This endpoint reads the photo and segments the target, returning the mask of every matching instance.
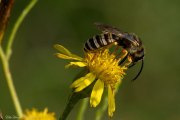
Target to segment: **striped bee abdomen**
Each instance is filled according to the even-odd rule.
[[[115,35],[110,33],[105,33],[107,34],[102,34],[94,36],[94,37],[87,40],[84,46],[84,50],[85,52],[90,51],[96,50],[103,47],[108,45],[114,42],[118,39],[119,39],[119,37],[115,37]],[[115,38],[117,39],[114,39]]]

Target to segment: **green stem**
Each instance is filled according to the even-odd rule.
[[[78,113],[77,118],[76,120],[84,120],[84,114],[88,104],[89,99],[88,98],[84,98],[82,101],[81,106]]]
[[[7,59],[9,60],[12,53],[12,46],[14,39],[16,35],[16,33],[21,24],[26,16],[36,3],[38,1],[36,0],[32,0],[28,5],[22,12],[18,19],[17,20],[14,26],[10,35],[10,37],[7,44],[6,51]]]
[[[36,0],[32,0],[28,5],[23,11],[22,13],[17,20],[14,26],[10,35],[10,37],[7,43],[6,54],[5,53],[2,48],[2,46],[0,46],[0,57],[2,61],[3,69],[5,76],[12,99],[17,113],[20,118],[23,116],[22,108],[19,101],[15,88],[13,82],[12,76],[10,71],[9,62],[10,57],[12,53],[12,45],[17,31],[22,22],[31,9],[35,4],[38,1]]]
[[[59,119],[60,120],[66,120],[69,114],[74,107],[76,105],[80,98],[79,99],[80,95],[76,93],[72,93],[72,94],[69,99],[67,104],[62,114]]]
[[[1,46],[0,47],[0,55],[2,62],[4,72],[8,86],[8,88],[9,88],[12,99],[15,106],[16,111],[19,117],[22,117],[23,114],[21,106],[17,95],[16,92],[13,82],[13,81],[10,70],[8,61],[5,55]]]

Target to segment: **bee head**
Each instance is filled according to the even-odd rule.
[[[138,73],[133,79],[132,81],[136,80],[141,73],[143,69],[144,63],[144,49],[142,46],[137,50],[138,51],[132,54],[130,52],[130,56],[132,60],[132,63],[129,67],[129,68],[133,66],[138,62],[141,61],[141,67]]]
[[[142,45],[142,43],[140,39],[136,34],[132,33],[124,33],[122,36],[122,40],[120,44],[124,46],[125,46],[126,50],[128,48],[130,48],[130,52],[133,51],[131,52],[136,52],[137,48],[138,47]]]
[[[134,46],[138,47],[142,45],[142,43],[139,37],[134,33],[129,33],[130,38],[129,36],[130,39],[128,39],[132,41]]]
[[[145,55],[144,50],[143,46],[142,46],[140,47],[135,51],[137,52],[131,53],[130,53],[132,61],[134,62],[138,62],[138,61],[143,59],[144,57],[144,53]]]

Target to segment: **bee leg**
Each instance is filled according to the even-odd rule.
[[[132,64],[132,60],[130,56],[127,57],[128,60],[129,61],[125,63],[125,66],[128,66],[129,69],[129,65]]]
[[[111,44],[105,47],[108,49],[113,48],[111,47],[115,46],[115,49],[114,47],[111,53],[110,51],[110,56],[111,54],[115,54],[119,48],[119,45],[118,47],[116,42],[112,44]],[[105,49],[104,48],[104,50],[105,50]]]
[[[115,43],[116,47],[115,46],[114,51],[110,54],[114,54],[115,55],[120,47],[121,46],[117,46]]]
[[[91,63],[97,56],[97,53],[96,55],[95,53],[91,59]]]
[[[118,60],[121,64],[120,60],[121,61],[125,61],[126,60],[126,56],[128,55],[128,51],[124,49],[123,48],[120,54],[121,54],[121,55]],[[124,58],[125,60],[123,60]]]
[[[122,65],[127,59],[129,55],[129,52],[119,63],[118,65]]]

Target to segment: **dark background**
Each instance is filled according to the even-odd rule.
[[[141,38],[146,49],[145,64],[144,70],[138,80],[132,83],[131,80],[137,73],[140,67],[140,64],[128,70],[127,75],[123,80],[123,82],[116,96],[116,111],[112,120],[180,120],[180,57],[179,53],[180,43],[180,2],[177,0],[111,0],[113,1],[105,0],[86,0],[88,1],[80,0],[73,1],[69,0],[39,0],[39,1],[26,18],[18,31],[13,47],[13,54],[11,60],[11,68],[15,86],[22,105],[24,109],[36,108],[41,110],[48,106],[49,111],[54,111],[58,117],[62,112],[65,106],[68,96],[71,91],[70,86],[72,80],[80,70],[74,69],[64,69],[64,67],[68,62],[64,60],[58,59],[53,54],[57,52],[53,47],[54,44],[58,43],[64,46],[78,55],[83,56],[83,45],[87,39],[96,34],[100,33],[93,24],[95,22],[100,22],[112,25],[117,27],[124,31],[136,33]],[[0,68],[0,108],[4,115],[15,115],[14,107],[6,84],[1,65]],[[21,12],[29,2],[25,0],[20,1],[16,0],[6,34],[3,43],[5,44],[13,25]],[[86,113],[86,120],[92,120],[95,115],[96,108],[91,108],[89,107]],[[79,106],[79,103],[71,113],[68,119],[70,120],[76,117]],[[108,119],[106,111],[103,119]]]

